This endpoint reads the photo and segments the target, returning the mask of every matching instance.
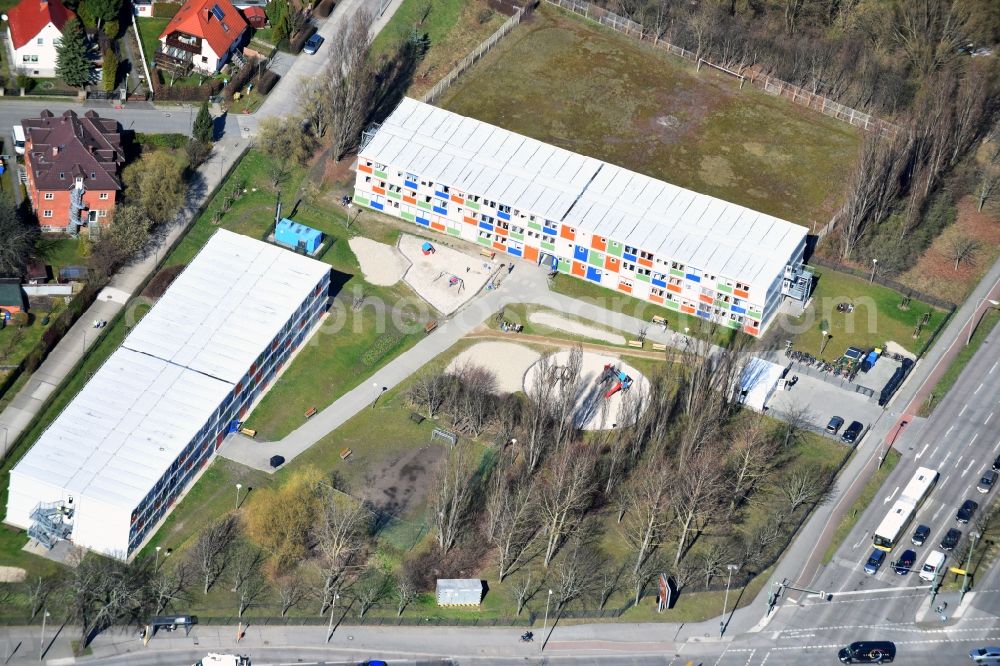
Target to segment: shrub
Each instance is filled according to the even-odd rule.
[[[13,324],[19,328],[23,328],[28,325],[30,321],[27,313],[22,311],[21,311],[14,314],[11,319]]]
[[[257,87],[258,91],[263,95],[267,95],[273,88],[280,78],[278,74],[268,69],[260,78]]]
[[[384,333],[376,339],[374,343],[362,354],[361,363],[367,367],[373,367],[391,351],[402,339],[399,333],[393,331]]]
[[[316,28],[312,25],[308,25],[294,35],[292,37],[289,42],[289,49],[292,54],[300,54],[306,41],[316,32]]]
[[[241,91],[256,71],[257,65],[256,59],[249,59],[245,65],[233,76],[223,90],[222,94],[224,100],[231,100],[235,92]]]
[[[174,280],[185,268],[187,264],[180,264],[166,267],[161,270],[153,277],[142,291],[141,296],[149,298],[160,298]]]
[[[136,133],[135,141],[144,149],[148,148],[153,149],[165,149],[174,150],[183,148],[188,143],[188,137],[182,134],[156,134]]]
[[[331,14],[336,5],[336,0],[322,0],[316,7],[315,12],[320,18],[326,18]]]
[[[117,38],[120,32],[120,26],[118,20],[109,20],[103,24],[103,31],[109,40],[113,40]]]
[[[36,80],[23,73],[19,73],[16,77],[16,84],[19,89],[23,89],[27,92],[30,92],[35,86]]]
[[[153,7],[153,16],[157,18],[172,18],[179,10],[182,5],[178,3],[169,2],[159,3],[154,2]]]

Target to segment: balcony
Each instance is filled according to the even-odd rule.
[[[155,55],[155,62],[157,67],[163,70],[177,74],[185,77],[193,69],[193,60],[194,54],[188,50],[169,45],[165,45],[161,44]]]

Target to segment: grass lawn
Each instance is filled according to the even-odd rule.
[[[249,93],[245,93],[241,94],[240,98],[236,100],[229,100],[228,112],[234,114],[253,113],[258,109],[265,99],[255,88]]]
[[[970,344],[962,347],[935,386],[927,401],[921,405],[918,412],[919,416],[928,416],[953,386],[966,366],[984,342],[989,333],[1000,323],[1000,311],[991,308],[985,314],[976,328]],[[963,337],[968,333],[963,331]]]
[[[817,280],[811,304],[804,314],[798,317],[779,316],[769,333],[782,345],[786,339],[792,339],[794,348],[830,360],[839,358],[849,346],[867,349],[884,346],[887,341],[893,341],[918,356],[948,318],[948,313],[913,299],[906,310],[899,308],[903,297],[896,291],[847,274],[824,268],[816,268]],[[931,317],[917,338],[913,337],[914,328],[927,312]],[[837,312],[837,305],[845,302],[854,304],[855,308],[851,314]],[[820,353],[824,327],[830,335],[824,351]]]
[[[840,546],[858,521],[862,513],[871,503],[875,495],[879,490],[900,459],[900,454],[894,449],[890,449],[882,465],[865,485],[860,494],[842,518],[838,525],[833,538],[823,556],[823,564],[829,563]]]
[[[79,239],[55,235],[42,235],[36,244],[36,251],[40,259],[52,267],[53,278],[58,278],[58,268],[67,266],[87,264],[87,258],[80,254],[81,245]]]
[[[159,37],[170,21],[172,19],[166,18],[155,18],[137,17],[136,22],[140,35],[140,39],[143,52],[143,56],[147,62],[153,62],[159,43]]]
[[[682,186],[808,226],[827,223],[841,200],[845,173],[853,163],[860,138],[857,129],[749,87],[740,90],[734,79],[705,68],[696,73],[690,63],[542,3],[529,21],[517,28],[465,76],[441,100],[445,108]]]

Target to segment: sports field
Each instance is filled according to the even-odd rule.
[[[544,4],[453,87],[440,103],[445,108],[704,193],[724,198],[807,226],[826,223],[840,204],[846,173],[854,159],[860,137],[856,129],[747,86],[742,91],[734,78],[705,69],[698,73],[690,63]]]

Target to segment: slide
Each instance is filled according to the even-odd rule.
[[[623,388],[623,385],[621,381],[617,381],[605,394],[605,399],[608,399]]]

